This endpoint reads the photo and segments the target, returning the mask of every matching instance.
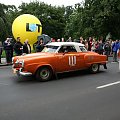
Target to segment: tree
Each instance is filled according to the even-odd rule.
[[[12,22],[14,18],[12,13],[14,13],[14,17],[15,16],[16,10],[17,10],[15,6],[13,5],[8,5],[0,4],[0,27],[1,25],[0,30],[0,42],[1,40],[3,42],[6,38],[7,37],[13,36],[12,35],[11,27],[12,29],[11,25],[12,27]]]
[[[15,6],[11,5],[5,6],[7,5],[0,4],[0,26],[1,24],[0,33],[0,40],[4,40],[7,36],[12,36],[12,30],[11,32],[12,24],[15,18],[22,14],[30,14],[34,15],[41,21],[44,35],[45,34],[47,34],[52,37],[57,39],[63,37],[67,38],[70,36],[73,38],[80,38],[78,37],[82,36],[85,38],[92,36],[98,37],[102,36],[105,38],[108,33],[111,33],[114,39],[119,39],[120,31],[119,32],[120,24],[120,1],[118,0],[86,0],[83,2],[75,4],[75,6],[66,6],[68,7],[61,6],[63,7],[58,6],[58,7],[46,4],[42,2],[37,1],[28,3],[22,3],[17,9]]]
[[[98,37],[103,36],[105,38],[106,35],[110,32],[112,36],[114,36],[115,40],[117,38],[119,38],[120,32],[119,33],[120,23],[120,1],[118,0],[85,0],[85,3],[83,4],[76,4],[75,8],[74,8],[73,12],[70,16],[67,22],[66,27],[66,33],[67,35],[70,34],[74,36],[78,37],[78,35],[80,35],[86,37],[93,36]]]
[[[20,5],[19,7],[20,11],[19,12],[20,14],[27,13],[34,15],[40,20],[42,24],[43,32],[44,34],[48,34],[48,35],[57,39],[58,38],[59,38],[63,37],[65,25],[66,24],[64,16],[65,10],[64,5],[63,7],[59,7],[48,5],[43,2],[41,2],[35,1],[37,2],[32,2],[28,4],[29,3],[22,3],[21,7]]]
[[[2,4],[0,4],[0,27],[1,25],[0,30],[0,41],[4,42],[3,41],[7,38],[5,37],[8,36],[8,28],[7,30],[8,26],[8,23],[6,17],[5,10],[6,6]]]

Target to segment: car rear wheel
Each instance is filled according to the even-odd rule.
[[[93,73],[97,73],[99,70],[99,64],[92,64],[90,68],[90,72]]]
[[[51,68],[47,67],[41,67],[43,68],[39,68],[36,74],[36,79],[43,82],[46,81],[50,80],[52,77],[52,72]]]

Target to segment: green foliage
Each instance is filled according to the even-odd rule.
[[[112,36],[114,36],[115,40],[117,38],[119,38],[120,33],[119,29],[120,27],[120,1],[118,0],[85,0],[85,2],[83,6],[81,6],[78,4],[76,4],[77,8],[76,6],[74,10],[75,13],[76,14],[69,17],[70,19],[71,20],[67,21],[66,29],[67,33],[65,33],[74,36],[75,34],[77,38],[78,37],[81,35],[85,37],[85,38],[89,36],[93,36],[97,37],[102,36],[105,38],[106,35],[110,32]],[[77,25],[77,30],[76,28]]]
[[[0,4],[0,41],[4,41],[6,37],[8,34],[8,21],[7,21],[5,12],[6,6],[2,4]]]
[[[19,8],[20,9],[19,13],[24,14],[22,13],[27,13],[35,15],[41,22],[42,23],[43,31],[44,34],[47,34],[52,37],[58,39],[56,38],[61,38],[63,35],[64,33],[65,23],[66,25],[64,16],[65,10],[65,8],[63,7],[57,7],[45,4],[46,3],[35,1],[37,2],[32,2],[28,4],[26,3],[22,3],[21,7],[20,5]]]
[[[8,36],[12,36],[12,30],[11,32],[12,24],[15,18],[22,14],[30,14],[34,15],[41,21],[43,30],[43,34],[47,34],[52,37],[56,39],[64,37],[68,39],[69,36],[76,39],[82,36],[86,38],[90,36],[98,37],[102,36],[105,38],[108,33],[110,33],[114,39],[119,39],[120,31],[119,32],[120,24],[120,0],[86,0],[83,2],[75,4],[75,6],[66,6],[68,7],[61,6],[63,7],[58,6],[58,7],[46,4],[42,2],[37,1],[28,3],[23,3],[17,8],[13,5],[6,5],[0,4],[0,41],[4,41]]]
[[[8,5],[0,4],[0,27],[1,25],[0,30],[0,41],[4,42],[3,41],[7,38],[5,37],[12,37],[12,32],[11,27],[12,29],[12,23],[16,16],[17,12],[17,10],[15,6],[13,5]]]

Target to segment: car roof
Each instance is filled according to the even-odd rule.
[[[74,42],[51,42],[46,44],[47,45],[52,45],[56,46],[69,45],[82,46],[83,46],[85,45],[80,43]]]

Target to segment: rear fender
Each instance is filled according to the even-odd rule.
[[[97,64],[102,65],[106,64],[107,60],[107,57],[103,55],[85,55],[84,59],[85,59],[86,68],[87,67],[89,67],[93,64]]]

